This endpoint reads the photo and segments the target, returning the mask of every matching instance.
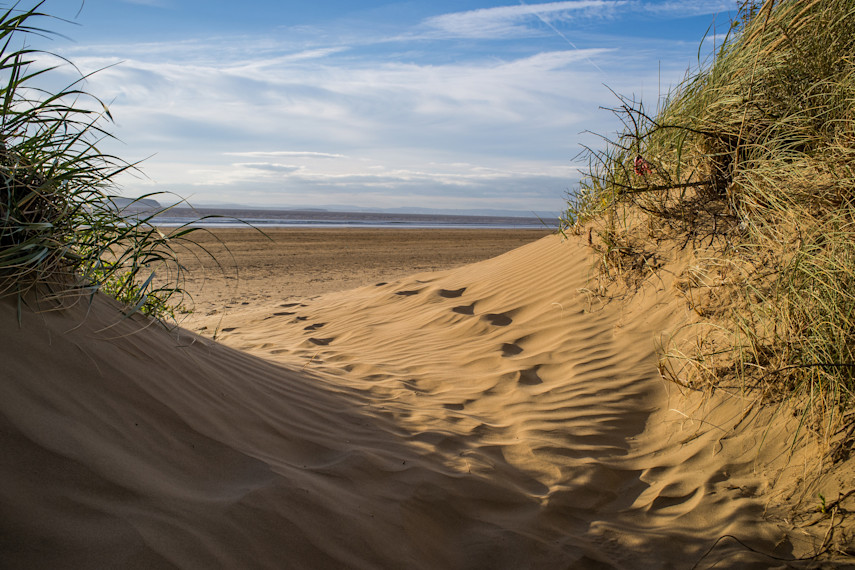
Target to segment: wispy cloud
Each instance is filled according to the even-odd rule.
[[[712,15],[735,10],[736,6],[735,2],[731,0],[687,0],[683,1],[649,2],[634,3],[633,9],[659,15],[668,15],[674,17],[686,17],[708,15]]]
[[[413,205],[413,197],[452,207],[477,207],[489,202],[491,207],[519,209],[522,200],[529,209],[550,209],[556,207],[555,199],[577,175],[577,169],[571,166],[541,170],[543,165],[531,164],[526,166],[519,164],[504,169],[490,168],[469,164],[441,165],[433,163],[414,169],[351,165],[340,172],[306,169],[290,172],[250,168],[243,164],[188,171],[188,182],[173,187],[189,195],[203,188],[209,200],[228,201],[231,188],[242,187],[241,196],[251,197],[258,203],[301,205],[338,202],[381,207]]]
[[[610,11],[628,2],[621,0],[574,0],[536,4],[523,4],[512,6],[505,6],[444,14],[427,19],[425,25],[453,37],[472,38],[504,38],[531,33],[531,24],[535,24],[541,19],[551,20],[569,17],[574,14],[589,14],[594,11],[599,12]]]
[[[229,191],[256,203],[289,204],[350,192],[351,200],[383,206],[381,195],[392,201],[398,192],[418,202],[429,199],[475,207],[480,199],[510,203],[525,195],[535,210],[557,209],[577,173],[570,162],[578,150],[575,134],[586,129],[597,130],[596,122],[608,117],[596,109],[610,95],[585,58],[604,63],[618,54],[612,49],[546,51],[523,57],[420,64],[349,57],[308,60],[274,56],[246,64],[246,60],[200,61],[190,54],[175,53],[170,62],[131,58],[90,78],[87,87],[112,103],[111,110],[118,122],[117,134],[127,147],[114,151],[125,156],[128,146],[143,155],[156,153],[143,167],[155,184],[168,183],[170,189],[192,195],[204,192],[205,200],[228,201]],[[75,62],[84,70],[100,68],[110,61],[102,57],[77,55]],[[126,180],[127,189],[139,188],[144,181]],[[635,79],[627,77],[616,87],[635,86]],[[461,167],[437,166],[457,161],[467,163]],[[224,156],[242,160],[221,162]]]
[[[245,168],[270,172],[289,174],[300,170],[302,167],[291,165],[285,165],[267,162],[259,162],[257,163],[238,163],[234,164],[234,167],[239,168]]]
[[[249,151],[245,152],[229,152],[223,153],[226,155],[248,157],[275,157],[298,158],[310,158],[335,159],[346,158],[346,155],[309,151]]]
[[[302,43],[292,37],[239,35],[189,38],[179,42],[67,46],[65,54],[85,72],[122,62],[88,78],[86,88],[110,104],[120,142],[104,141],[104,150],[133,159],[154,155],[142,165],[149,179],[123,179],[128,192],[166,188],[207,202],[245,200],[249,203],[277,205],[343,202],[382,206],[399,204],[472,207],[486,203],[520,209],[557,210],[580,174],[572,162],[581,142],[599,143],[580,132],[611,132],[614,119],[598,108],[614,100],[604,83],[619,93],[656,96],[660,78],[664,85],[680,78],[685,64],[662,65],[661,78],[654,48],[633,51],[623,44],[577,40],[572,27],[578,18],[620,17],[626,12],[660,11],[672,18],[682,17],[676,3],[652,3],[627,0],[579,0],[505,6],[440,15],[413,25],[394,41],[367,30],[361,38],[314,37]],[[563,42],[543,41],[552,25],[573,41],[573,50]],[[706,2],[687,0],[679,4],[689,11],[705,11]],[[533,41],[515,39],[503,44],[497,39],[537,36]],[[436,58],[450,44],[456,50]]]

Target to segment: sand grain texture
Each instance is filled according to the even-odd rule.
[[[786,559],[809,548],[763,516],[765,487],[788,476],[787,441],[761,442],[763,430],[735,430],[750,409],[737,398],[684,396],[658,376],[657,332],[680,318],[666,288],[637,296],[633,304],[596,304],[585,293],[591,258],[585,246],[550,236],[487,261],[298,301],[281,299],[234,314],[220,344],[184,331],[165,332],[134,317],[117,323],[115,306],[104,299],[63,312],[27,313],[18,328],[14,302],[0,304],[4,363],[0,385],[0,509],[0,566],[22,568],[640,568],[768,568],[780,563],[725,540],[706,554],[720,536],[733,535],[754,548]]]

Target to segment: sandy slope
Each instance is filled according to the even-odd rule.
[[[762,516],[772,486],[786,487],[799,470],[798,459],[783,462],[790,442],[749,426],[751,407],[738,398],[683,396],[658,376],[658,332],[680,321],[682,308],[663,287],[601,307],[585,294],[590,259],[587,249],[551,236],[488,261],[298,302],[282,302],[236,314],[219,344],[182,331],[169,333],[131,319],[116,323],[115,308],[105,301],[63,312],[25,313],[22,327],[17,327],[14,303],[0,303],[2,370],[0,374],[0,563],[3,567],[370,568],[650,568],[769,567],[777,562],[721,536],[733,535],[753,548],[785,558],[805,553],[811,546]]]
[[[250,305],[278,300],[311,297],[330,292],[347,290],[383,280],[399,279],[418,272],[448,269],[496,256],[549,234],[549,230],[366,228],[266,228],[263,233],[247,228],[215,228],[192,234],[192,241],[200,247],[179,248],[180,261],[188,270],[184,287],[192,296],[193,316],[181,324],[193,330],[199,318],[216,315],[209,329],[214,329],[220,317],[228,317]]]

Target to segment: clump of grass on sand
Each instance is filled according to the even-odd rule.
[[[166,236],[150,223],[157,211],[129,217],[126,208],[119,207],[113,193],[115,176],[135,166],[98,150],[98,144],[110,136],[101,126],[112,117],[103,102],[80,89],[85,77],[55,93],[38,87],[43,78],[56,68],[43,65],[51,55],[25,47],[27,36],[51,34],[34,23],[49,18],[37,3],[31,10],[19,11],[16,5],[0,15],[0,184],[0,295],[16,294],[23,300],[28,292],[36,292],[40,298],[61,298],[70,293],[103,291],[126,304],[129,313],[140,312],[160,318],[169,317],[182,299],[181,270],[173,248],[195,229],[184,226]]]
[[[789,397],[801,411],[804,421],[833,443],[836,460],[851,454],[855,406],[855,3],[851,0],[791,0],[744,3],[727,37],[710,62],[672,91],[653,113],[636,100],[621,97],[616,112],[626,128],[601,151],[589,151],[589,170],[567,212],[564,231],[588,231],[609,275],[626,274],[644,264],[646,251],[662,239],[703,253],[682,279],[682,287],[709,330],[693,352],[684,352],[679,380],[697,386],[714,386],[731,381],[758,387],[769,397]]]

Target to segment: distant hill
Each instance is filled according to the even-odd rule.
[[[111,200],[119,210],[131,210],[135,211],[158,210],[162,208],[161,204],[156,200],[148,198],[138,199],[134,199],[119,197],[113,197]]]

